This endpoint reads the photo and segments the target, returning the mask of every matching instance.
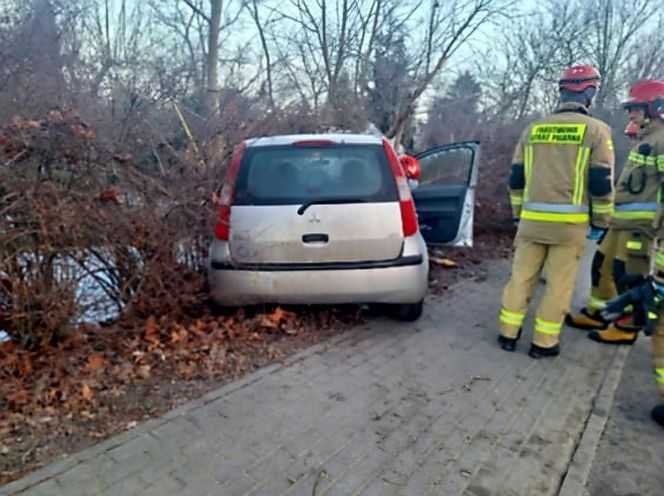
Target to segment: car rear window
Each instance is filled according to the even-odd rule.
[[[397,193],[395,183],[383,147],[379,145],[340,145],[300,147],[290,145],[286,146],[262,147],[247,148],[238,175],[235,191],[234,205],[258,205],[299,204],[311,201],[328,199],[343,200],[360,199],[367,202],[384,202],[397,201]]]

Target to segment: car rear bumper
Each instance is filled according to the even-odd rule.
[[[228,306],[267,303],[296,304],[390,303],[417,303],[426,295],[428,283],[428,261],[425,249],[403,255],[397,259],[385,262],[373,262],[317,264],[314,269],[309,265],[285,265],[276,264],[236,267],[214,256],[215,250],[213,246],[209,272],[209,282],[212,300],[221,305]],[[426,246],[418,241],[420,247]]]

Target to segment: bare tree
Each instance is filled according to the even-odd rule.
[[[653,13],[660,11],[664,2],[660,0],[634,0],[630,2],[623,2],[619,0],[590,0],[577,3],[578,10],[585,9],[584,14],[590,28],[590,59],[597,67],[602,75],[603,81],[603,90],[598,94],[597,105],[601,108],[615,98],[617,87],[626,76],[627,64],[627,53],[630,43],[647,29],[647,21]]]
[[[375,48],[376,39],[380,30],[381,24],[383,17],[383,10],[389,2],[382,0],[375,0],[371,2],[370,7],[366,14],[363,12],[359,12],[359,33],[357,47],[357,53],[354,74],[354,87],[356,92],[361,93],[366,89],[368,78],[370,60]]]
[[[390,128],[386,131],[388,136],[399,142],[409,119],[413,115],[418,100],[441,72],[452,56],[474,36],[480,28],[502,12],[507,5],[495,0],[475,0],[464,2],[450,2],[443,5],[436,0],[432,0],[429,5],[427,15],[419,21],[426,27],[422,44],[424,48],[416,47],[412,52],[414,62],[415,83],[413,88],[404,98]]]
[[[627,75],[630,83],[640,79],[649,78],[660,78],[664,77],[664,52],[661,47],[664,46],[664,15],[660,15],[656,25],[647,33],[641,36],[631,44],[629,51],[629,67],[627,71]]]
[[[493,114],[502,118],[520,119],[530,113],[550,110],[557,100],[557,78],[566,66],[584,59],[583,44],[578,42],[583,36],[584,25],[572,0],[548,2],[536,11],[508,19],[497,44],[499,48],[491,51],[483,57],[485,61],[485,82],[488,89],[487,98],[491,105]]]
[[[353,46],[357,41],[357,36],[361,29],[362,21],[361,12],[366,10],[367,0],[341,0],[337,2],[328,2],[328,0],[317,0],[313,2],[305,0],[289,0],[287,6],[278,10],[281,19],[291,25],[286,35],[281,37],[289,47],[295,47],[297,56],[289,62],[295,66],[289,69],[290,74],[298,80],[298,66],[302,63],[305,77],[309,80],[306,86],[315,91],[321,82],[327,93],[329,101],[333,102],[337,96],[339,80],[353,52]],[[282,49],[283,54],[289,49]],[[320,78],[320,82],[315,80]]]
[[[64,61],[58,23],[58,6],[52,0],[34,0],[30,2],[7,2],[6,9],[7,15],[3,18],[2,35],[3,46],[0,50],[2,66],[2,86],[0,90],[4,93],[3,112],[40,112],[48,108],[65,103],[66,83],[63,72]]]
[[[171,64],[181,59],[181,64],[189,85],[193,85],[195,93],[202,97],[206,92],[205,62],[206,54],[205,43],[207,24],[205,17],[199,15],[183,2],[175,2],[167,8],[163,6],[163,2],[158,0],[150,0],[150,6],[157,22],[167,30],[163,40],[171,55],[169,60]]]
[[[205,66],[206,84],[204,102],[205,115],[210,116],[217,115],[219,111],[219,70],[220,48],[220,33],[237,22],[245,6],[245,0],[240,0],[238,8],[233,12],[225,8],[224,0],[209,0],[208,9],[204,5],[204,0],[180,0],[197,16],[204,21],[206,29],[206,42],[204,46],[205,54]]]
[[[223,2],[222,0],[210,0],[210,17],[205,19],[209,22],[208,47],[208,55],[206,67],[207,75],[207,82],[205,108],[208,115],[215,115],[219,112],[218,81],[219,37],[219,32],[221,24],[221,17]]]
[[[258,6],[258,0],[253,0],[247,4],[247,8],[258,32],[262,50],[266,61],[266,78],[268,98],[270,106],[273,110],[275,106],[274,93],[274,89],[272,73],[272,62],[270,49],[268,45],[266,27],[264,22],[261,18]]]

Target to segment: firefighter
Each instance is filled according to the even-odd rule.
[[[582,308],[579,314],[567,316],[566,322],[573,327],[591,330],[589,337],[595,341],[611,344],[634,344],[641,326],[629,317],[613,323],[606,322],[598,315],[605,303],[626,289],[621,281],[626,274],[635,273],[646,275],[650,272],[651,258],[657,227],[656,218],[664,169],[664,161],[658,164],[658,153],[664,153],[664,122],[661,117],[664,111],[657,102],[664,102],[664,81],[643,80],[634,84],[630,90],[630,99],[623,104],[637,128],[637,142],[630,152],[625,166],[616,185],[616,207],[610,230],[601,242],[594,257],[591,272],[592,287],[591,294],[586,307]]]
[[[560,104],[554,113],[530,125],[523,133],[514,153],[509,185],[513,216],[518,220],[512,276],[503,293],[499,322],[500,331],[499,342],[504,351],[514,351],[519,338],[530,298],[542,269],[546,267],[547,281],[545,292],[537,310],[533,338],[529,354],[533,358],[551,357],[559,354],[559,336],[564,317],[570,305],[579,262],[586,236],[597,239],[606,231],[613,211],[613,180],[614,154],[609,127],[603,122],[590,116],[589,109],[600,87],[600,73],[592,66],[577,65],[567,68],[559,82]]]
[[[657,405],[652,409],[651,416],[660,426],[664,427],[664,308],[660,304],[658,322],[652,337],[652,347],[653,351],[655,379],[663,402]],[[664,245],[660,243],[658,252],[655,261],[655,265],[653,277],[655,288],[660,298],[664,298]],[[664,149],[660,149],[658,157],[662,157],[661,160],[664,161],[664,155],[661,155]]]

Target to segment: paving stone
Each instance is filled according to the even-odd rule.
[[[248,475],[260,482],[268,479],[278,473],[285,470],[294,462],[295,458],[283,448],[279,448],[247,470]]]
[[[54,481],[49,481],[39,485],[31,489],[29,492],[32,496],[65,496],[65,494],[59,485]],[[90,492],[90,494],[100,494],[96,493]]]
[[[254,455],[244,450],[240,450],[234,455],[229,453],[224,457],[215,457],[210,464],[215,480],[223,484],[235,479],[256,463],[257,459]]]
[[[252,479],[248,476],[243,474],[232,479],[221,487],[220,495],[229,496],[243,496],[249,494],[252,489],[257,485],[257,482]]]
[[[147,486],[142,494],[145,496],[156,496],[177,495],[182,491],[183,487],[181,482],[169,476],[163,476]]]
[[[110,496],[133,496],[145,493],[148,487],[144,482],[137,477],[129,477],[119,481],[103,490],[103,494]]]
[[[95,472],[92,471],[88,465],[81,464],[59,476],[56,480],[57,484],[62,491],[73,496],[80,495],[88,495],[98,493],[102,489],[104,485]]]
[[[222,486],[213,478],[202,478],[194,481],[188,481],[184,488],[178,494],[178,496],[217,496],[222,494]]]

